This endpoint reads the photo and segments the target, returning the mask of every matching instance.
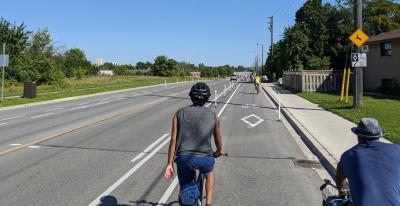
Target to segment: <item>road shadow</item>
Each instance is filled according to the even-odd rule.
[[[130,205],[122,204],[118,204],[118,201],[116,197],[109,195],[105,196],[104,196],[100,198],[100,204],[99,202],[98,206],[128,206]]]
[[[130,203],[134,203],[134,206],[179,206],[179,202],[177,201],[173,201],[168,203],[162,204],[157,203],[149,201],[143,200],[140,200],[136,201],[129,201]]]

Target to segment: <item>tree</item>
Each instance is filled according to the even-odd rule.
[[[154,75],[157,76],[171,76],[177,73],[177,69],[176,67],[177,63],[174,59],[169,59],[165,56],[157,56],[154,63],[151,68]]]
[[[389,31],[391,30],[400,28],[400,4],[392,0],[367,0],[366,3],[366,8],[364,12],[365,20],[364,30],[365,30],[367,34],[372,35],[376,35],[380,33]]]
[[[64,74],[68,77],[70,77],[74,76],[73,73],[74,75],[73,69],[79,68],[81,70],[85,70],[85,74],[87,73],[91,66],[89,61],[88,61],[84,52],[78,48],[74,48],[69,50],[64,54],[64,65],[63,70]]]
[[[27,67],[29,70],[34,71],[34,76],[29,77],[29,80],[36,81],[38,85],[45,83],[50,83],[58,81],[64,77],[64,75],[60,67],[56,63],[54,56],[55,56],[55,51],[53,46],[51,37],[47,29],[38,30],[33,36],[31,44],[27,56],[31,60],[26,63],[30,63]]]
[[[146,70],[147,68],[146,63],[140,61],[136,63],[136,69],[139,70]]]
[[[27,75],[19,75],[24,72],[19,71],[22,69],[23,59],[27,59],[21,54],[26,50],[29,45],[29,36],[31,33],[30,31],[26,31],[26,27],[24,23],[19,24],[21,25],[12,24],[8,21],[1,17],[0,22],[0,43],[6,43],[6,51],[10,56],[10,62],[9,67],[6,71],[6,79],[14,79],[18,81],[22,81],[25,80],[20,78]]]

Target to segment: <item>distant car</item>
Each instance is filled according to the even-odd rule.
[[[235,75],[231,75],[230,77],[230,81],[237,81],[238,79],[239,78]]]
[[[283,84],[283,82],[282,78],[279,78],[277,82],[279,84]]]
[[[263,75],[262,78],[262,82],[267,82],[268,81],[268,77],[265,75]]]

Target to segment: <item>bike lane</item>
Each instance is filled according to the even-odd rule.
[[[221,158],[216,161],[216,168],[217,177],[213,205],[321,205],[321,196],[319,190],[321,179],[313,168],[304,168],[294,164],[300,161],[310,159],[302,151],[285,126],[278,119],[276,111],[263,94],[255,95],[254,84],[244,83],[230,102],[221,117],[223,145],[229,156]]]

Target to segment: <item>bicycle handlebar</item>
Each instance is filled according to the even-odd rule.
[[[214,158],[217,158],[221,156],[226,156],[227,158],[228,154],[229,153],[225,153],[217,155],[216,151],[215,153],[214,151],[212,155]]]

